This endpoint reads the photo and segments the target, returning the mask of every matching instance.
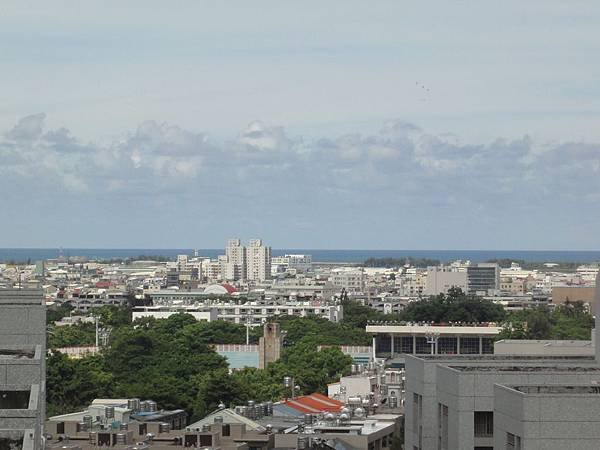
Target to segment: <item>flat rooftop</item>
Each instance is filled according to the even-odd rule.
[[[511,355],[499,354],[501,355],[488,354],[478,355],[480,354],[466,355],[463,354],[450,356],[442,354],[434,355],[422,354],[417,355],[410,355],[419,359],[445,362],[448,361],[466,361],[481,362],[496,361],[500,362],[507,361],[548,361],[567,362],[571,361],[582,362],[595,362],[595,357],[591,355]]]
[[[558,394],[573,395],[571,394],[580,395],[600,395],[600,385],[596,386],[589,386],[557,385],[529,385],[527,386],[509,386],[513,389],[526,394]]]
[[[33,304],[40,305],[44,304],[44,298],[43,291],[39,289],[26,289],[4,288],[0,290],[0,305],[14,305]]]
[[[423,335],[433,333],[439,334],[440,336],[449,335],[465,335],[488,336],[495,336],[500,333],[503,327],[489,324],[422,324],[392,323],[372,324],[366,325],[366,333],[373,333],[408,334]]]
[[[600,366],[519,366],[513,365],[505,366],[501,365],[475,366],[466,366],[448,365],[449,368],[460,371],[467,372],[566,372],[589,373],[600,372]]]

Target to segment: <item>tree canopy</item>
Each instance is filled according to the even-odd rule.
[[[489,300],[484,299],[480,297],[464,294],[460,288],[450,288],[447,294],[441,294],[425,299],[409,303],[405,309],[399,314],[399,320],[417,322],[421,321],[439,323],[443,323],[459,321],[466,322],[502,322],[506,315],[503,307]]]
[[[85,406],[96,397],[126,397],[152,398],[163,408],[185,408],[195,420],[215,409],[220,402],[228,404],[243,402],[250,399],[261,401],[280,397],[286,394],[282,382],[284,376],[293,376],[303,392],[324,391],[328,383],[335,381],[340,374],[349,372],[352,360],[337,348],[328,348],[318,351],[318,346],[346,343],[346,338],[364,344],[365,330],[354,330],[342,324],[333,324],[321,318],[282,318],[282,328],[289,331],[290,346],[284,347],[281,359],[264,370],[248,368],[230,375],[226,359],[214,352],[212,344],[245,344],[246,330],[244,326],[221,321],[207,323],[196,321],[192,315],[176,314],[166,319],[142,318],[132,323],[123,323],[116,311],[105,311],[100,320],[102,325],[112,324],[113,328],[109,346],[101,354],[76,360],[54,352],[48,358],[48,415],[74,411]],[[251,340],[256,341],[262,328],[252,330]],[[73,326],[64,328],[77,330],[83,327]]]
[[[552,310],[547,307],[541,307],[510,313],[498,339],[546,339],[569,340],[589,340],[594,323],[593,317],[589,313],[582,302],[566,302],[564,305],[559,305]]]
[[[414,267],[425,268],[429,266],[437,266],[441,263],[438,259],[421,258],[417,258],[409,256],[404,258],[393,258],[389,257],[375,258],[370,258],[364,261],[363,265],[366,267],[382,267],[387,268],[402,267],[407,264]]]

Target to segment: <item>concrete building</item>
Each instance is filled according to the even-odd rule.
[[[600,415],[600,370],[599,333],[595,333],[595,356],[559,355],[554,350],[542,356],[516,355],[454,356],[455,357],[406,355],[405,448],[415,450],[514,449],[554,450],[598,448],[599,436],[597,419]],[[600,303],[600,289],[596,290],[596,301]],[[596,316],[596,330],[600,325],[600,316]],[[563,348],[560,353],[569,353]]]
[[[404,370],[386,367],[384,363],[371,361],[368,365],[354,364],[352,367],[353,371],[352,375],[341,377],[339,381],[328,385],[328,396],[346,404],[356,401],[357,398],[366,399],[378,405],[377,412],[403,413]]]
[[[493,449],[493,438],[494,385],[555,383],[572,384],[587,384],[596,379],[600,380],[600,368],[596,366],[593,358],[583,357],[496,356],[456,356],[452,358],[437,356],[426,356],[418,357],[406,355],[405,448],[424,450],[438,450]]]
[[[367,302],[369,307],[375,310],[384,314],[397,314],[401,312],[409,303],[411,299],[408,297],[403,297],[385,293],[386,294],[381,294],[374,297],[367,298]]]
[[[264,334],[259,340],[259,369],[265,369],[269,363],[274,362],[280,359],[284,336],[281,331],[279,323],[268,323],[264,325]]]
[[[246,264],[247,264],[245,247],[241,245],[240,239],[229,239],[226,248],[226,262],[224,263],[223,278],[229,281],[235,281],[245,279],[246,275]]]
[[[250,281],[261,282],[271,278],[271,247],[265,246],[261,239],[251,239],[245,250],[246,252],[246,279]]]
[[[476,264],[470,264],[466,267],[467,275],[467,293],[485,295],[492,291],[497,291],[500,287],[500,268],[498,264],[494,263],[480,263]]]
[[[466,354],[471,355],[478,355],[493,354],[493,343],[501,328],[495,324],[464,324],[460,323],[450,324],[387,323],[382,324],[371,323],[366,326],[366,331],[373,335],[376,357],[389,357],[393,358],[397,356],[437,354],[456,355]]]
[[[468,288],[467,276],[467,272],[454,267],[444,266],[436,267],[432,266],[427,268],[427,276],[425,282],[424,294],[427,296],[432,296],[447,293],[450,288],[460,288],[463,292],[467,292]]]
[[[340,268],[332,270],[330,282],[336,288],[338,292],[343,289],[347,292],[351,293],[356,292],[365,292],[365,284],[366,278],[364,273],[362,270],[358,270],[354,268]]]
[[[122,425],[144,423],[168,424],[168,428],[172,430],[183,430],[187,424],[187,413],[181,409],[169,410],[159,409],[157,403],[151,400],[140,401],[139,399],[95,399],[89,406],[81,411],[50,417],[47,422],[49,434],[65,434],[70,435],[69,431],[88,431],[107,429],[117,429]]]
[[[598,449],[600,440],[600,388],[597,384],[591,385],[551,385],[545,384],[506,386],[495,384],[494,389],[494,432],[494,449],[528,449],[560,450],[564,449],[593,450]]]
[[[592,340],[529,340],[507,339],[496,341],[494,344],[494,354],[499,355],[528,355],[551,356],[588,356],[593,357],[595,354],[595,342],[592,335]]]
[[[196,316],[201,320],[215,320],[213,311],[216,311],[216,319],[239,324],[249,324],[253,326],[261,326],[267,322],[269,318],[286,315],[299,317],[318,316],[334,322],[339,322],[343,317],[343,309],[342,305],[327,304],[319,301],[307,302],[293,302],[279,303],[271,301],[260,300],[239,304],[217,301],[196,302],[188,304],[169,302],[160,303],[154,306],[137,306],[132,309],[132,318],[153,316],[159,318],[164,318],[176,313],[189,313]]]
[[[1,289],[0,294],[0,444],[6,444],[8,448],[16,448],[38,450],[43,449],[43,442],[45,411],[45,377],[46,333],[46,308],[41,290],[17,289]]]
[[[84,312],[88,312],[94,308],[105,306],[118,306],[123,305],[127,302],[128,296],[127,292],[124,290],[112,288],[78,288],[73,290],[71,297],[57,300],[58,303],[68,303],[72,305],[76,311]]]
[[[278,274],[287,272],[300,273],[310,272],[312,269],[312,256],[303,254],[287,254],[283,256],[272,257],[271,262],[271,273],[273,277]]]
[[[216,423],[232,426],[244,426],[246,430],[271,433],[274,439],[273,446],[278,449],[364,450],[389,450],[400,429],[400,415],[375,411],[370,405],[359,404],[345,407],[343,403],[319,394],[313,394],[289,399],[285,402],[257,404],[251,401],[246,405],[220,409],[208,415],[199,421],[189,426],[188,430],[201,430]]]
[[[596,308],[594,299],[596,288],[592,286],[553,286],[551,296],[553,304],[558,305],[566,303],[567,301],[572,302],[580,301],[589,306],[591,313],[595,315]]]
[[[143,418],[156,416],[160,419],[162,414],[150,412],[146,415],[133,414],[131,408],[120,405],[98,405],[100,414],[108,412],[116,417],[121,410],[129,411],[130,418],[125,422],[120,422],[115,426],[106,426],[106,422],[95,420],[106,416],[91,416],[75,417],[59,416],[50,420],[47,424],[49,435],[47,449],[92,450],[104,447],[114,448],[116,450],[182,450],[186,448],[209,448],[215,450],[271,450],[274,446],[274,435],[264,429],[258,431],[249,429],[244,423],[225,423],[218,419],[209,424],[184,430],[172,427],[170,421],[147,421]]]
[[[213,308],[197,308],[193,306],[179,306],[175,307],[163,306],[142,306],[133,308],[132,313],[132,321],[146,317],[152,317],[156,319],[165,319],[175,314],[181,313],[190,314],[198,321],[212,322],[212,321],[217,320],[218,316],[217,309]]]
[[[491,291],[496,291],[500,289],[500,269],[498,264],[492,263],[481,263],[473,264],[469,262],[463,263],[459,261],[448,266],[428,267],[425,291],[425,295],[435,295],[447,293],[450,288],[459,288],[465,293],[481,295],[486,295]]]

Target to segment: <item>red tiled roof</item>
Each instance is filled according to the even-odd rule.
[[[237,292],[237,289],[233,286],[230,284],[226,283],[222,283],[221,286],[225,288],[227,290],[228,294],[233,294],[231,293]]]
[[[334,412],[339,412],[345,404],[318,393],[314,393],[306,396],[301,396],[291,400],[287,400],[284,404],[303,413]]]

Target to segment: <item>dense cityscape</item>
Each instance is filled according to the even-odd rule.
[[[136,258],[97,260],[75,256],[30,262],[0,263],[0,301],[3,339],[0,362],[8,364],[3,391],[5,419],[46,438],[45,444],[92,448],[103,445],[157,448],[180,446],[238,448],[350,448],[370,450],[413,448],[492,448],[508,436],[516,449],[521,439],[514,414],[503,420],[515,402],[552,401],[576,402],[596,381],[595,348],[592,331],[599,263],[536,263],[506,259],[477,263],[416,258],[369,258],[361,264],[312,261],[311,254],[272,255],[272,250],[262,239],[229,239],[223,254],[215,259],[204,257],[197,251],[172,258],[147,255]],[[550,376],[558,387],[538,384]],[[521,424],[527,424],[533,417],[521,416]],[[462,399],[474,398],[466,410]],[[34,437],[28,446],[39,446]]]
[[[600,1],[410,2],[406,1],[150,0],[1,0],[0,17],[0,450],[600,450]]]

